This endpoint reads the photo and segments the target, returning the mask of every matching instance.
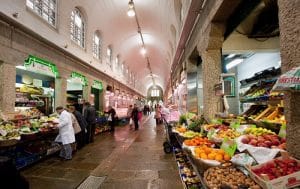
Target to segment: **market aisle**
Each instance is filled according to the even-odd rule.
[[[73,160],[65,162],[55,157],[48,159],[33,166],[23,171],[24,176],[29,180],[32,189],[38,189],[42,187],[45,189],[67,189],[75,188],[81,184],[89,175],[100,177],[107,176],[100,188],[103,189],[128,189],[144,189],[154,189],[158,188],[165,189],[180,189],[183,187],[179,177],[177,167],[173,155],[165,155],[162,149],[162,144],[165,138],[163,125],[156,128],[153,116],[149,117],[145,117],[143,121],[145,122],[138,132],[129,129],[128,126],[124,127],[117,127],[114,135],[107,133],[97,136],[95,142],[87,146],[75,154]]]

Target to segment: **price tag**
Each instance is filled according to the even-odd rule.
[[[207,134],[207,138],[210,140],[212,140],[212,137],[216,131],[214,130],[216,129],[213,129],[209,130]]]
[[[0,129],[0,133],[2,136],[6,136],[7,135],[7,131],[5,130]]]
[[[236,144],[235,140],[227,139],[229,138],[224,138],[224,139],[220,148],[224,150],[226,153],[232,157],[234,154],[237,148],[237,142]]]
[[[286,124],[282,124],[282,125],[279,132],[278,136],[282,138],[286,138]]]

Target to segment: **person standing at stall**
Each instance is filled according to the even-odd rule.
[[[138,130],[139,128],[139,123],[138,125],[139,117],[139,112],[138,108],[136,104],[134,104],[134,107],[132,111],[132,118],[134,122],[135,128],[135,130]]]
[[[114,108],[111,107],[113,106],[108,106],[108,111],[104,113],[107,113],[108,115],[108,124],[110,127],[110,132],[114,132],[115,131],[116,117],[117,119],[116,114],[116,112]]]
[[[87,144],[95,142],[94,141],[95,130],[96,120],[96,111],[94,107],[88,102],[85,102],[84,107],[84,119],[85,119],[87,123],[87,128],[86,126],[87,131],[86,136],[86,142]]]
[[[56,108],[56,110],[59,115],[59,122],[58,126],[59,130],[59,133],[55,140],[56,142],[60,142],[63,145],[61,150],[59,156],[65,160],[71,160],[72,158],[72,149],[71,144],[75,142],[75,137],[74,130],[72,124],[71,114],[65,110],[64,109],[64,108],[60,106]]]
[[[80,112],[76,110],[75,106],[70,106],[69,109],[70,112],[74,114],[73,115],[77,118],[76,119],[78,122],[81,129],[81,131],[77,134],[75,136],[77,144],[77,149],[81,149],[85,144],[85,136],[87,124],[86,120],[84,118]]]

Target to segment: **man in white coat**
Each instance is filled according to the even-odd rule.
[[[74,143],[75,141],[75,137],[74,130],[72,124],[71,114],[65,110],[64,109],[64,108],[60,106],[56,108],[56,110],[59,115],[59,122],[58,126],[59,130],[59,133],[55,140],[57,142],[59,142],[63,144],[62,149],[59,156],[65,159],[66,160],[71,160],[72,158],[72,150],[71,143]]]

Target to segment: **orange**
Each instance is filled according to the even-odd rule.
[[[217,154],[215,157],[215,160],[220,161],[224,160],[223,159],[223,156],[221,154]]]
[[[216,154],[215,153],[211,153],[209,154],[208,155],[208,159],[213,160],[215,159]]]
[[[205,148],[204,150],[206,154],[208,154],[212,152],[212,149],[210,148]]]
[[[222,149],[220,149],[218,153],[224,155],[225,153],[226,152]]]
[[[201,153],[200,156],[201,159],[208,159],[207,155],[205,153]]]
[[[231,158],[228,154],[224,154],[224,159],[225,161],[229,161]]]

